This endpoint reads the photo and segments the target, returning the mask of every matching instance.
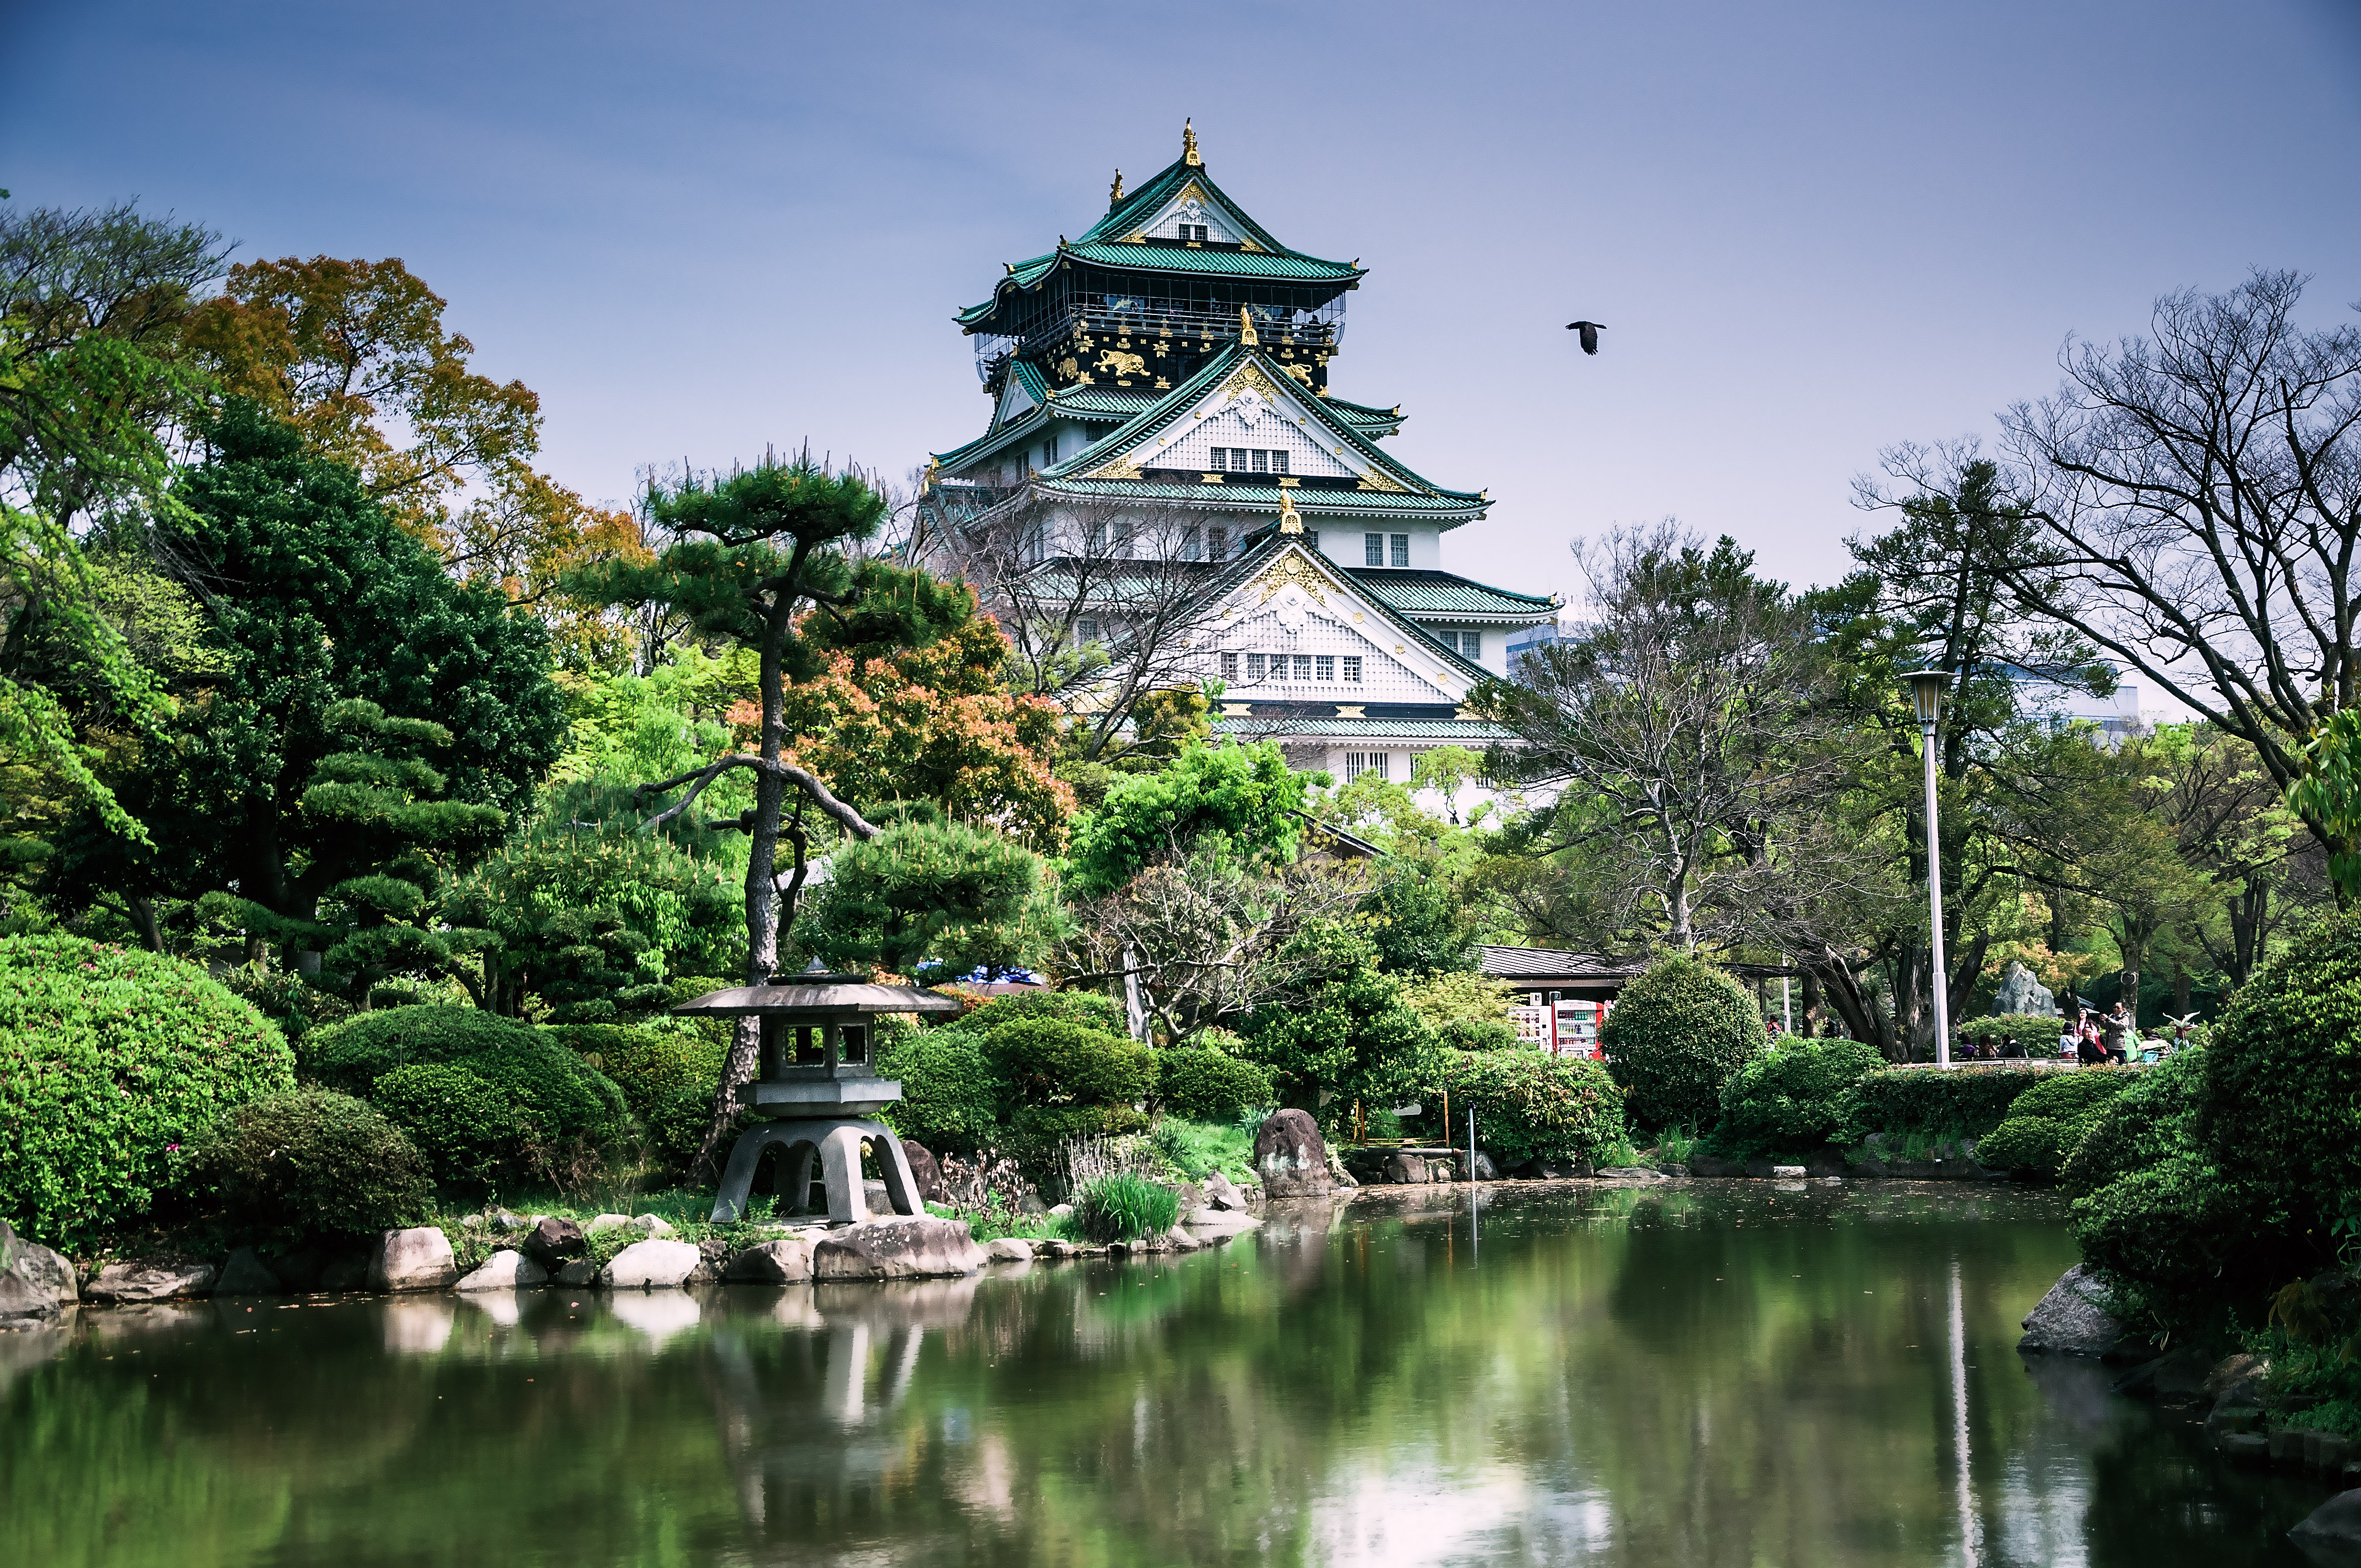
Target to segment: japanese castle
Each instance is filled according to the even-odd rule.
[[[1223,685],[1216,733],[1283,741],[1290,767],[1328,771],[1341,782],[1368,771],[1406,782],[1417,752],[1443,743],[1481,748],[1505,732],[1471,716],[1462,702],[1478,679],[1509,673],[1510,642],[1555,622],[1557,600],[1478,584],[1443,569],[1443,535],[1486,515],[1489,494],[1438,486],[1391,457],[1378,444],[1402,426],[1402,410],[1345,400],[1330,389],[1349,296],[1367,269],[1292,250],[1241,209],[1210,177],[1192,128],[1184,127],[1180,158],[1128,194],[1117,175],[1107,211],[1080,236],[1006,269],[989,299],[961,313],[993,411],[982,437],[934,457],[926,489],[939,514],[971,531],[1023,516],[1023,569],[1075,579],[1078,556],[1127,555],[1172,567],[1189,602],[1179,619],[1159,606],[1158,626],[1186,650],[1170,667]],[[1103,643],[1118,668],[1137,636],[1115,590],[1104,609],[1080,611],[1078,641]]]

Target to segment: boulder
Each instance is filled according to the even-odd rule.
[[[2123,1325],[2113,1313],[2104,1289],[2081,1264],[2078,1264],[2067,1271],[2020,1323],[2025,1332],[2017,1348],[2021,1351],[2103,1356],[2124,1337]]]
[[[886,1184],[882,1180],[865,1180],[862,1185],[866,1212],[872,1215],[892,1214],[895,1211]]]
[[[2056,1017],[2058,1012],[2053,992],[2043,985],[2021,960],[2012,959],[2004,969],[1995,999],[1995,1015],[2028,1014]],[[2033,1042],[2020,1041],[2030,1048]]]
[[[874,1279],[961,1276],[978,1272],[986,1261],[985,1250],[975,1243],[965,1222],[931,1217],[901,1217],[850,1226],[829,1233],[813,1249],[813,1276],[819,1280]]]
[[[1430,1180],[1426,1159],[1419,1156],[1397,1151],[1387,1158],[1384,1168],[1384,1179],[1390,1184],[1427,1184]]]
[[[1273,1199],[1323,1196],[1334,1188],[1326,1147],[1312,1117],[1304,1111],[1290,1108],[1275,1112],[1261,1124],[1254,1143],[1253,1162],[1266,1195]]]
[[[1039,1216],[1049,1212],[1049,1207],[1036,1191],[1028,1190],[1019,1197],[1016,1207],[1019,1214],[1029,1216]]]
[[[1217,1170],[1202,1179],[1208,1206],[1214,1209],[1238,1210],[1245,1206],[1246,1200],[1235,1186],[1225,1175]]]
[[[582,1257],[588,1248],[583,1228],[571,1220],[544,1215],[535,1221],[523,1245],[523,1250],[544,1266],[555,1269],[566,1260]]]
[[[46,1319],[80,1300],[77,1275],[70,1260],[50,1248],[18,1239],[5,1221],[0,1221],[0,1321]]]
[[[805,1238],[799,1237],[763,1243],[736,1254],[729,1262],[722,1277],[727,1282],[777,1286],[807,1281],[812,1277],[812,1244]]]
[[[1670,1180],[1664,1173],[1648,1167],[1623,1167],[1620,1168],[1600,1168],[1596,1173],[1598,1178],[1646,1182]]]
[[[630,1228],[643,1237],[661,1238],[672,1236],[675,1233],[675,1227],[660,1216],[653,1214],[642,1214],[633,1218],[630,1223]]]
[[[284,1288],[281,1279],[263,1264],[252,1247],[238,1247],[229,1255],[214,1284],[214,1295],[257,1295],[280,1293]]]
[[[1806,1167],[1801,1165],[1773,1165],[1770,1174],[1772,1178],[1781,1179],[1803,1179],[1807,1174]]]
[[[736,1250],[729,1241],[717,1238],[708,1238],[696,1244],[700,1254],[700,1263],[685,1282],[692,1286],[719,1283]]]
[[[549,1276],[541,1266],[517,1250],[505,1248],[495,1252],[485,1263],[457,1281],[455,1288],[458,1291],[472,1292],[535,1288],[547,1284]]]
[[[159,1260],[136,1263],[107,1264],[90,1282],[84,1293],[91,1299],[108,1303],[131,1304],[209,1295],[216,1272],[211,1265],[192,1261]]]
[[[618,1213],[608,1212],[596,1215],[582,1227],[585,1236],[600,1234],[609,1231],[623,1228],[631,1223],[631,1217]]]
[[[903,1138],[900,1143],[919,1199],[923,1201],[940,1202],[944,1201],[944,1191],[939,1163],[936,1157],[923,1146]]]
[[[1733,1178],[1747,1175],[1745,1162],[1700,1152],[1692,1152],[1687,1163],[1688,1175],[1713,1178]]]
[[[504,1209],[500,1209],[490,1214],[490,1221],[494,1229],[504,1234],[529,1228],[530,1221]]]
[[[1180,1223],[1198,1240],[1223,1239],[1259,1227],[1263,1222],[1253,1215],[1233,1210],[1219,1210],[1208,1208],[1185,1215]]]
[[[2288,1533],[2301,1545],[2323,1547],[2346,1552],[2361,1551],[2361,1489],[2345,1491],[2330,1498]]]
[[[567,1261],[555,1269],[552,1276],[552,1282],[559,1287],[569,1288],[582,1288],[591,1286],[597,1282],[598,1276],[596,1266],[585,1258],[576,1258]]]
[[[1071,1216],[1074,1212],[1073,1205],[1069,1202],[1062,1202],[1048,1209],[1045,1212],[1050,1217],[1063,1218]]]
[[[672,1288],[684,1285],[703,1262],[703,1255],[697,1245],[679,1241],[651,1239],[631,1244],[617,1255],[600,1275],[600,1284],[611,1289]]]
[[[994,1262],[1031,1262],[1035,1255],[1033,1243],[1023,1238],[1002,1237],[986,1244],[985,1250],[988,1260]]]
[[[420,1226],[384,1232],[368,1264],[368,1287],[379,1293],[442,1289],[455,1283],[459,1274],[450,1242],[440,1227]]]

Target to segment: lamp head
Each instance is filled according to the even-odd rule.
[[[1939,669],[1923,669],[1905,673],[1902,678],[1908,685],[1916,718],[1922,725],[1932,725],[1939,721],[1944,693],[1951,676],[1951,672]]]

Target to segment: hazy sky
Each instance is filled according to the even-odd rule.
[[[1850,482],[1887,444],[1988,430],[1994,408],[2049,390],[2064,338],[2138,331],[2159,291],[2233,284],[2257,264],[2311,271],[2318,322],[2361,300],[2361,0],[1908,5],[173,5],[0,1],[0,180],[19,204],[83,205],[134,195],[236,238],[239,256],[400,257],[445,297],[486,372],[535,388],[548,414],[544,466],[591,498],[621,501],[645,463],[721,463],[803,441],[899,475],[980,433],[988,411],[951,313],[985,297],[1003,267],[1094,222],[1116,166],[1135,183],[1177,156],[1182,116],[1193,115],[1213,177],[1290,246],[1371,265],[1334,373],[1339,394],[1411,415],[1393,449],[1438,483],[1493,492],[1492,516],[1449,537],[1446,565],[1508,587],[1574,590],[1569,536],[1665,516],[1740,539],[1790,581],[1826,581],[1844,570]],[[1609,323],[1601,356],[1585,359],[1562,323],[1582,314]]]

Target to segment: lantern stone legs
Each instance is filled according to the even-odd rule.
[[[858,1223],[870,1219],[860,1156],[862,1142],[868,1141],[878,1160],[893,1213],[919,1216],[925,1212],[907,1159],[895,1133],[875,1120],[840,1117],[769,1121],[750,1129],[737,1139],[726,1166],[711,1214],[712,1223],[734,1223],[744,1216],[764,1150],[778,1145],[782,1154],[775,1188],[782,1213],[801,1211],[807,1196],[816,1160],[827,1192],[828,1216],[832,1223]]]

